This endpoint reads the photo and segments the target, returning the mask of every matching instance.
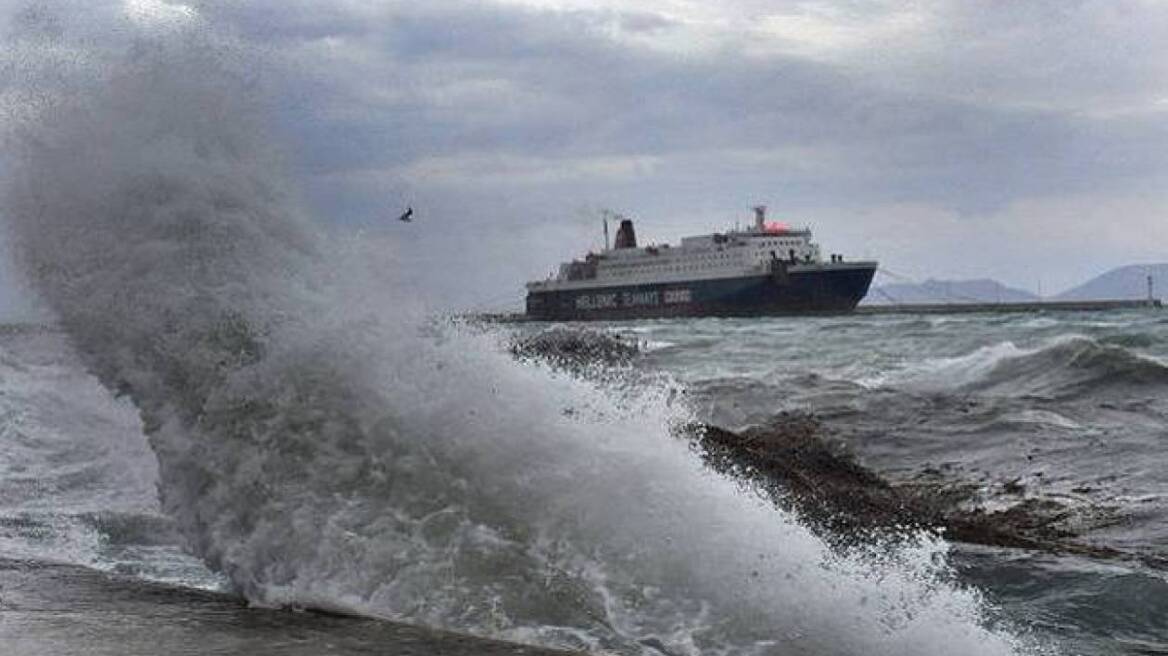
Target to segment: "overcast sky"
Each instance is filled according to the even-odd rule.
[[[813,228],[825,251],[877,258],[890,271],[917,279],[992,277],[1029,290],[1060,291],[1116,265],[1168,260],[1168,3],[1153,0],[889,1],[496,0],[411,2],[262,0],[188,4],[205,22],[271,55],[263,70],[273,90],[276,124],[307,197],[323,221],[390,243],[387,253],[439,306],[519,307],[525,280],[544,276],[562,260],[602,244],[598,211],[607,207],[636,217],[641,241],[667,241],[749,220],[751,204],[766,203],[777,218]],[[164,12],[158,0],[133,0],[127,11]],[[413,225],[393,221],[405,204],[416,208]]]

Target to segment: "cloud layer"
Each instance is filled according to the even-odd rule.
[[[261,52],[291,156],[311,200],[329,221],[395,241],[402,267],[442,306],[519,304],[522,282],[599,242],[597,209],[610,206],[640,217],[646,237],[667,240],[746,219],[749,205],[765,201],[790,221],[812,224],[828,251],[869,252],[893,270],[934,277],[989,275],[1015,285],[1055,291],[1109,267],[1141,259],[1165,259],[1148,237],[1161,236],[1168,171],[1168,5],[1148,0],[998,3],[890,1],[696,3],[682,0],[547,0],[317,3],[307,0],[190,3],[202,20]],[[183,18],[186,10],[158,0],[137,0],[137,14]],[[385,221],[408,203],[422,216],[407,232]]]

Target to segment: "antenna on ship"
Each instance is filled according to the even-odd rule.
[[[609,236],[608,223],[607,221],[608,215],[606,211],[602,219],[603,225],[603,229],[605,245],[605,249],[606,251],[610,249],[609,244]]]

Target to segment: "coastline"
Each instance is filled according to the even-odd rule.
[[[230,654],[262,656],[297,656],[391,654],[398,656],[566,656],[573,653],[476,637],[384,620],[313,612],[255,608],[233,595],[140,580],[72,565],[15,560],[0,558],[0,640],[5,656],[37,656],[84,653],[88,656],[132,656]]]

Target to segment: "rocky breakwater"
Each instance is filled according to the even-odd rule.
[[[1092,528],[1114,521],[1109,508],[1093,506],[1072,506],[1055,499],[1040,496],[1022,497],[1006,481],[995,489],[1015,497],[1010,503],[996,497],[993,511],[984,502],[984,485],[965,482],[959,476],[928,468],[905,480],[890,481],[862,465],[841,440],[834,439],[813,415],[805,413],[779,413],[767,423],[736,432],[708,424],[694,423],[679,428],[678,436],[692,441],[709,467],[762,489],[776,505],[795,513],[832,544],[843,547],[874,536],[897,541],[916,529],[939,531],[946,539],[965,543],[1135,561],[1161,569],[1168,569],[1168,560],[1092,544],[1083,539]]]

